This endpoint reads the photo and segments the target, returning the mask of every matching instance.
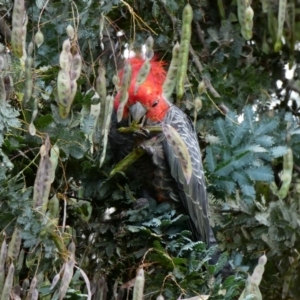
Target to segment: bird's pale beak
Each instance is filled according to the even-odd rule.
[[[138,124],[145,115],[147,111],[145,107],[139,102],[137,102],[129,108],[130,113],[133,121],[134,121]]]

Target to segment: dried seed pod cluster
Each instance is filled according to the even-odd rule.
[[[81,73],[82,61],[81,57],[79,53],[72,55],[71,50],[71,44],[69,39],[64,41],[62,51],[60,55],[59,61],[61,69],[58,74],[57,83],[58,93],[58,97],[59,113],[62,118],[67,118],[69,114],[71,107],[77,91],[77,80],[80,76]]]
[[[12,37],[11,35],[12,48],[15,55],[20,58],[23,56],[23,44],[24,34],[26,37],[26,33],[24,32],[23,23],[24,25],[25,7],[24,0],[15,0],[14,3],[12,18]]]
[[[250,0],[237,0],[238,18],[241,28],[241,33],[243,37],[247,40],[251,40],[253,33],[252,31],[253,27],[253,22],[254,12],[250,4]]]
[[[176,85],[177,89],[176,91],[177,95],[177,99],[179,102],[183,95],[184,91],[184,83],[186,76],[187,69],[188,65],[189,49],[191,37],[191,23],[193,19],[193,12],[192,8],[190,4],[187,4],[184,9],[183,11],[182,24],[181,41],[180,45],[178,62],[177,75],[177,83]]]

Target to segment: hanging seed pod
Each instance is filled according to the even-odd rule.
[[[71,81],[71,93],[69,105],[68,106],[70,111],[71,104],[72,106],[73,101],[75,98],[77,90],[77,82],[75,81]]]
[[[104,161],[106,155],[106,151],[108,140],[108,135],[110,127],[111,117],[113,106],[114,98],[111,96],[107,96],[105,108],[104,122],[104,126],[102,131],[103,141],[103,148],[100,159],[100,167],[101,167]]]
[[[15,264],[11,263],[9,268],[8,271],[5,282],[2,292],[2,294],[0,300],[6,300],[10,299],[10,294],[12,289],[13,283],[14,269],[15,271],[14,265]]]
[[[20,252],[18,259],[17,265],[16,268],[16,275],[18,275],[22,269],[24,262],[25,256],[25,252],[23,248]]]
[[[49,200],[48,205],[48,209],[52,217],[57,218],[59,215],[59,201],[56,194],[54,194],[52,198]]]
[[[289,147],[287,152],[283,157],[283,170],[281,178],[282,182],[282,184],[278,192],[278,196],[280,199],[284,199],[287,195],[289,191],[290,185],[292,180],[293,168],[294,164],[293,159],[293,152],[291,148],[290,149]]]
[[[44,145],[41,146],[40,153],[41,154],[39,166],[37,172],[36,178],[34,183],[33,202],[33,208],[41,208],[41,213],[45,213],[47,207],[51,184],[52,169],[52,165],[51,161],[49,157],[49,153],[50,143],[49,138],[47,138]]]
[[[120,102],[119,105],[117,112],[117,119],[119,123],[121,121],[123,117],[124,109],[126,105],[129,98],[129,94],[127,90],[126,92],[123,93],[122,101],[124,102]]]
[[[17,259],[18,256],[20,251],[21,241],[22,241],[20,233],[21,233],[21,230],[17,227],[15,227],[11,240],[9,244],[8,251],[8,257],[10,257],[13,261]]]
[[[75,260],[73,256],[70,256],[69,260],[65,263],[64,273],[61,280],[61,285],[59,291],[59,300],[63,300],[67,292],[68,288],[73,276],[74,272]]]
[[[104,117],[105,115],[105,110],[107,93],[106,86],[106,79],[105,74],[106,72],[104,68],[100,66],[98,70],[98,76],[96,80],[96,91],[99,96],[100,103],[99,114],[97,118],[97,122],[96,129],[99,128],[99,131],[95,131],[93,136],[93,140],[97,139],[98,143],[102,138],[102,132],[105,125]],[[93,103],[94,105],[97,103]]]
[[[194,105],[196,112],[200,111],[202,107],[202,101],[200,97],[196,97],[194,101]]]
[[[115,74],[112,78],[112,81],[114,85],[116,90],[119,91],[120,87],[120,80],[118,76],[116,75]]]
[[[175,154],[178,158],[179,159],[182,170],[187,183],[189,183],[192,173],[192,165],[190,156],[186,145],[182,139],[179,134],[173,127],[168,124],[163,124],[162,126],[163,132],[169,145],[171,146],[174,151]]]
[[[68,52],[70,52],[71,48],[71,44],[69,39],[66,39],[63,43],[62,47],[63,51]]]
[[[14,5],[12,17],[12,31],[11,38],[12,48],[15,55],[20,59],[23,55],[23,46],[22,42],[23,36],[23,22],[25,13],[25,9],[24,0],[14,0]]]
[[[206,85],[204,80],[201,80],[203,81],[199,82],[198,88],[198,92],[200,95],[206,92]]]
[[[177,42],[173,48],[172,53],[172,59],[164,82],[163,85],[162,90],[163,88],[163,96],[167,99],[169,99],[174,90],[176,84],[176,80],[178,64],[179,58],[180,44]]]
[[[149,60],[145,60],[143,64],[139,70],[137,75],[135,85],[134,94],[136,94],[139,88],[144,82],[147,78],[149,74],[151,67],[150,61]]]
[[[71,67],[71,76],[70,76],[72,81],[74,81],[78,79],[80,77],[82,65],[82,61],[81,57],[79,53],[78,53],[73,56]]]
[[[103,32],[105,23],[105,19],[103,14],[102,12],[100,17],[99,24],[99,36],[101,49],[104,50],[104,46],[102,42],[103,38]]]
[[[27,52],[28,56],[32,56],[34,48],[34,46],[33,42],[30,42],[28,45]]]
[[[132,73],[132,68],[130,64],[128,63],[126,63],[124,69],[120,91],[120,104],[117,113],[117,119],[119,123],[122,120],[123,116],[124,108],[128,100],[128,89],[130,84]]]
[[[96,79],[96,91],[98,94],[100,98],[101,106],[101,111],[105,112],[104,111],[105,102],[107,94],[106,85],[106,76],[105,78],[106,70],[102,67],[100,66],[98,70],[98,75]],[[95,104],[97,103],[92,103]],[[118,78],[117,76],[116,78]]]
[[[151,60],[153,58],[154,54],[153,45],[154,47],[154,40],[152,36],[149,36],[146,41],[145,45],[146,47],[145,56],[146,60]]]
[[[164,300],[164,297],[161,295],[160,295],[155,299],[158,300]]]
[[[27,278],[24,280],[23,280],[21,292],[21,295],[19,295],[23,298],[25,295],[26,297],[28,286],[29,288],[30,282],[29,284],[29,279]]]
[[[2,243],[2,246],[1,246],[1,252],[0,252],[0,291],[2,291],[4,287],[5,279],[7,277],[5,276],[5,261],[6,261],[6,257],[7,257],[7,244],[6,244],[6,240],[4,239]],[[1,292],[0,292],[0,295],[1,295]]]
[[[38,98],[35,98],[33,105],[33,110],[31,119],[31,123],[29,125],[29,132],[33,137],[36,133],[36,129],[33,123],[37,115],[38,111]]]
[[[73,259],[75,256],[76,246],[74,242],[73,241],[69,244],[68,249],[68,251],[73,255]]]
[[[265,269],[264,267],[267,261],[267,258],[265,254],[259,258],[258,264],[255,268],[251,277],[251,283],[256,284],[258,286],[259,286],[262,279],[262,275],[263,275]]]
[[[58,163],[59,155],[60,151],[58,146],[56,144],[51,148],[50,155],[51,155],[50,158],[52,166],[51,172],[52,171],[50,182],[51,181],[52,184],[55,178],[55,173]]]
[[[245,11],[245,30],[252,31],[253,26],[253,22],[254,12],[251,6],[248,6]]]
[[[36,288],[32,291],[31,296],[31,298],[29,299],[34,300],[38,300],[38,295],[39,297],[38,293],[39,294],[37,289]]]
[[[36,289],[37,284],[37,280],[36,276],[34,276],[31,281],[29,291],[26,299],[30,299],[31,300],[34,295],[35,298],[35,292],[34,292]]]
[[[243,37],[247,40],[249,40],[252,38],[253,32],[252,34],[254,12],[250,5],[249,5],[248,1],[244,0],[237,0],[238,14],[238,18],[241,28],[241,33]]]
[[[183,11],[182,22],[181,43],[180,42],[179,58],[177,72],[177,85],[176,83],[177,91],[176,89],[177,95],[177,100],[179,104],[181,98],[182,98],[184,91],[184,83],[186,76],[188,64],[189,53],[189,49],[191,37],[191,23],[193,19],[193,12],[192,8],[190,4],[187,4],[184,9]]]
[[[60,70],[58,74],[57,85],[58,92],[58,96],[59,104],[65,107],[66,107],[69,105],[71,97],[71,81],[69,73],[65,70]]]
[[[280,50],[282,46],[281,40],[283,32],[283,28],[285,20],[286,14],[287,0],[279,0],[278,19],[277,36],[276,41],[274,47],[274,51],[276,52],[280,51]]]
[[[33,62],[33,58],[30,56],[28,56],[25,61],[25,85],[24,90],[23,105],[27,103],[30,99],[32,95],[33,85],[32,70],[31,70]]]
[[[36,44],[38,48],[44,43],[44,36],[42,32],[41,32],[39,28],[35,35],[34,39],[35,43]]]
[[[73,39],[75,36],[75,32],[73,26],[69,24],[66,29],[67,34],[70,39]]]
[[[59,63],[62,70],[66,70],[64,71],[69,72],[71,68],[73,58],[71,53],[63,50],[60,55],[59,59]]]
[[[3,102],[5,102],[7,98],[7,93],[5,87],[4,78],[0,77],[0,103]],[[2,56],[0,56],[0,61],[3,60]]]
[[[133,292],[133,300],[142,300],[144,295],[143,294],[145,281],[144,272],[143,268],[140,268],[138,271],[137,275],[135,279],[135,282]]]
[[[55,275],[52,281],[52,282],[51,286],[49,290],[52,290],[57,284],[60,278],[60,274],[59,273]]]
[[[97,125],[100,124],[102,125],[102,123],[99,123],[99,116],[101,112],[101,103],[99,103],[94,105],[92,104],[90,108],[90,115],[94,120],[92,127],[92,133],[89,137],[89,138],[92,143],[91,149],[91,153],[93,153],[94,148],[98,147],[101,139],[101,131],[100,129],[101,127]]]

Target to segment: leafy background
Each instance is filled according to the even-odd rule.
[[[224,254],[215,266],[210,266],[208,262],[215,249],[206,250],[204,243],[192,241],[186,223],[187,217],[172,203],[158,203],[153,199],[140,199],[140,182],[130,180],[124,173],[110,179],[109,174],[114,165],[109,147],[104,165],[100,168],[99,163],[102,147],[100,141],[88,138],[96,130],[90,109],[95,91],[95,82],[99,65],[105,68],[108,94],[115,95],[112,78],[122,64],[124,50],[129,46],[137,52],[150,34],[155,39],[155,55],[169,63],[171,59],[171,45],[180,40],[181,14],[186,2],[178,0],[124,1],[68,1],[26,1],[28,20],[26,40],[30,43],[39,27],[45,37],[41,48],[34,47],[32,72],[34,81],[33,95],[26,105],[22,105],[22,99],[27,87],[25,72],[20,61],[11,50],[12,1],[1,1],[0,31],[2,47],[1,54],[7,64],[0,74],[2,78],[9,78],[9,94],[0,102],[0,190],[0,220],[1,240],[9,244],[15,228],[19,228],[22,242],[15,256],[6,260],[6,273],[11,259],[17,266],[14,279],[15,294],[24,286],[22,297],[26,297],[28,285],[36,277],[40,299],[59,299],[59,285],[50,291],[50,282],[69,260],[66,256],[68,244],[76,245],[75,258],[76,266],[85,272],[91,283],[94,299],[125,298],[131,291],[131,281],[141,265],[146,271],[145,298],[156,298],[161,292],[166,299],[176,299],[181,295],[187,298],[199,294],[210,295],[211,299],[237,299],[243,288],[247,272],[252,272],[258,258],[265,252],[269,259],[260,288],[264,299],[297,299],[299,292],[299,207],[300,203],[299,156],[300,139],[299,120],[299,5],[297,1],[289,0],[283,35],[284,44],[279,52],[274,52],[275,34],[278,24],[278,1],[252,1],[254,16],[253,38],[248,42],[241,36],[236,1],[189,1],[194,11],[190,59],[184,100],[179,105],[194,120],[202,151],[210,199],[211,221]],[[59,55],[63,41],[67,38],[66,28],[70,23],[76,30],[76,42],[83,60],[83,67],[70,116],[64,120],[59,117],[57,105],[57,81]],[[60,150],[58,165],[48,198],[59,203],[60,210],[53,224],[49,224],[49,211],[43,214],[33,206],[33,188],[40,159],[39,150],[48,135],[52,146],[56,144]],[[282,184],[283,157],[292,148],[294,157],[292,181],[285,199],[279,199],[278,192]],[[79,269],[75,269],[67,295],[71,299],[82,299],[89,293]],[[218,274],[227,259],[236,273],[223,282]],[[198,96],[197,86],[201,79],[211,83],[216,93],[211,89]],[[36,135],[29,134],[29,125],[38,100],[38,114],[34,122]],[[195,96],[201,97],[202,109],[198,111],[194,108]],[[267,13],[263,12],[262,3],[269,3]],[[105,19],[103,32],[99,26],[101,17]]]

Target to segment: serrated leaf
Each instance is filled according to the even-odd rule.
[[[253,180],[260,181],[265,181],[269,182],[274,180],[274,176],[273,171],[270,166],[262,166],[260,167],[254,168],[250,168],[245,170],[246,174]]]
[[[207,168],[210,172],[214,172],[216,168],[216,164],[215,157],[214,158],[212,147],[208,146],[206,149],[206,155],[205,160]]]
[[[234,192],[236,186],[235,182],[226,180],[216,180],[215,183],[217,187],[221,190],[226,191],[230,194]]]
[[[254,187],[250,185],[245,185],[241,186],[242,193],[246,196],[247,196],[251,198],[255,198],[256,193]]]
[[[267,212],[260,212],[255,214],[255,219],[261,224],[268,226],[270,226],[269,219],[268,221],[269,216],[269,213]]]
[[[271,154],[274,158],[281,157],[287,153],[288,149],[288,147],[286,146],[279,146],[271,148]]]
[[[230,144],[228,139],[227,132],[224,119],[219,118],[215,121],[214,125],[215,129],[218,134],[218,136],[221,142],[226,145],[228,146]]]
[[[255,142],[263,147],[271,147],[274,143],[274,138],[270,136],[266,135],[263,135],[255,138]]]

